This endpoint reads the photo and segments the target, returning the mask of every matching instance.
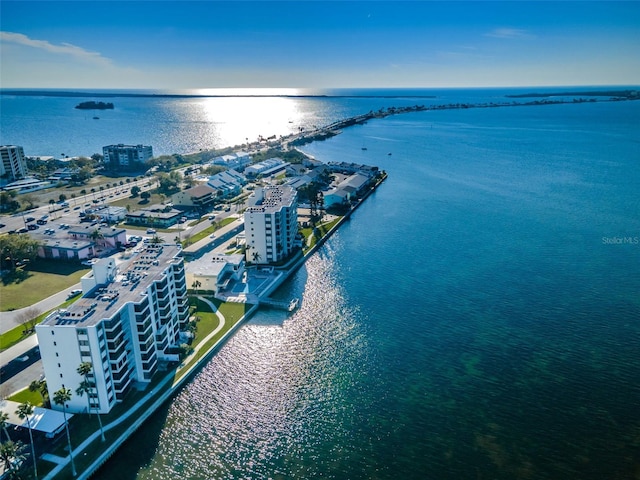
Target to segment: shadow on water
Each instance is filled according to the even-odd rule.
[[[133,480],[137,478],[140,471],[150,466],[159,446],[161,434],[166,423],[173,398],[173,395],[152,415],[148,418],[128,440],[123,443],[117,451],[118,461],[117,465],[112,462],[106,462],[91,478],[98,480]],[[125,464],[128,468],[117,468]]]

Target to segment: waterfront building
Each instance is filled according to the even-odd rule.
[[[230,255],[211,252],[198,259],[198,261],[186,263],[186,279],[188,287],[195,290],[210,292],[215,295],[222,291],[232,289],[233,285],[241,280],[245,271],[245,260],[243,255],[239,254],[232,254]]]
[[[333,205],[340,204],[345,204],[351,202],[369,186],[370,180],[368,176],[358,173],[356,173],[348,177],[335,187],[326,192],[323,197],[325,209]]]
[[[128,168],[140,166],[153,157],[152,146],[136,145],[130,145],[118,144],[103,147],[103,151],[104,163],[111,169],[116,170],[119,168]]]
[[[133,388],[144,389],[164,364],[178,360],[177,349],[181,341],[181,332],[188,323],[189,311],[184,263],[178,245],[150,245],[129,262],[117,266],[113,259],[105,258],[94,264],[91,271],[81,279],[83,297],[66,308],[53,311],[35,328],[50,396],[64,386],[74,391],[84,379],[76,370],[82,362],[90,362],[94,368],[89,378],[94,390],[89,395],[92,408],[106,414]],[[79,413],[87,410],[87,398],[74,394],[67,405],[68,411]]]
[[[8,145],[0,146],[0,178],[7,179],[11,181],[25,178],[27,174],[27,167],[23,149],[23,146]]]
[[[283,260],[293,253],[296,244],[295,240],[298,232],[297,215],[297,191],[290,187],[285,185],[271,186],[256,189],[248,200],[248,206],[244,215],[246,243],[246,261],[256,264],[269,264],[278,262]]]

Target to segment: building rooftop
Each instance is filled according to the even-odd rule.
[[[109,318],[115,314],[123,304],[130,302],[137,303],[141,301],[151,283],[162,279],[167,266],[181,260],[178,256],[181,250],[178,245],[149,245],[129,262],[113,268],[112,281],[105,285],[100,285],[66,308],[55,311],[46,317],[41,325],[83,327],[95,325],[105,318]],[[107,268],[111,260],[104,259],[99,261],[93,266],[93,270],[86,275],[90,277],[95,274],[96,269]]]
[[[217,276],[227,264],[240,265],[244,260],[244,255],[238,254],[231,254],[229,255],[211,252],[199,258],[197,262],[190,262],[186,264],[186,271],[192,274],[202,276]]]
[[[285,185],[279,186],[268,186],[255,191],[253,195],[249,199],[249,205],[246,211],[251,213],[252,212],[270,213],[278,211],[284,206],[291,206],[295,199],[297,192],[292,187]]]

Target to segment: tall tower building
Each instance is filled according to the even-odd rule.
[[[0,177],[9,179],[11,181],[23,178],[27,176],[27,168],[23,148],[22,146],[0,146]]]
[[[45,375],[50,396],[63,386],[75,391],[84,379],[77,371],[78,366],[85,362],[91,363],[93,371],[89,379],[94,389],[88,394],[92,410],[96,409],[101,413],[108,413],[118,401],[122,400],[131,388],[144,388],[164,362],[178,361],[177,348],[180,343],[180,331],[186,328],[189,315],[185,270],[179,247],[175,245],[150,245],[122,270],[110,258],[102,259],[93,266],[93,270],[82,278],[83,297],[68,307],[51,312],[36,329]],[[68,405],[69,411],[78,413],[88,410],[87,398],[74,395]]]
[[[248,200],[248,207],[244,213],[246,244],[247,242],[246,257],[247,261],[254,264],[270,264],[286,259],[293,251],[298,230],[297,219],[297,191],[289,186],[270,186],[256,189]]]

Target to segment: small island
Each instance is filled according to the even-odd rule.
[[[103,110],[108,109],[114,109],[114,104],[109,102],[104,102],[86,101],[88,102],[83,102],[75,106],[76,109],[84,109],[88,110],[95,109]]]

